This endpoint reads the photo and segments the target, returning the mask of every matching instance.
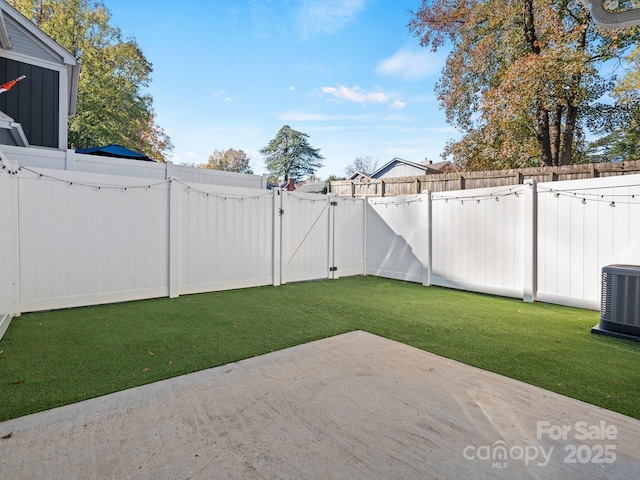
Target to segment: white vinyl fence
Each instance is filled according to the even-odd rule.
[[[366,217],[366,274],[408,281],[423,283],[426,274],[425,270],[428,264],[428,197],[421,195],[405,197],[392,197],[369,200]]]
[[[592,309],[600,309],[601,279],[602,267],[612,264],[640,265],[640,175],[622,176],[537,184],[532,181],[519,186],[434,193],[370,201],[368,206],[366,240],[367,274],[467,290]]]
[[[205,184],[262,189],[267,189],[266,175],[251,175],[198,168],[189,166],[175,165],[171,162],[166,163],[125,159],[95,155],[80,154],[72,150],[63,151],[40,148],[27,148],[2,145],[2,151],[6,159],[10,161],[15,161],[24,168],[63,170],[164,180],[176,177],[185,182],[201,183]]]
[[[44,169],[18,169],[15,163],[5,162],[13,168],[0,174],[0,263],[2,274],[0,286],[0,312],[13,316],[23,312],[239,288],[324,278],[337,278],[340,273],[363,274],[363,201],[327,196],[191,183],[175,178],[169,181]]]
[[[521,185],[514,187],[504,187],[432,194],[432,272],[431,283],[435,285],[521,298],[525,298],[525,251],[531,247],[524,227],[531,217],[526,212],[527,205],[532,205],[526,199],[532,195],[531,186]]]
[[[599,309],[601,289],[601,271],[603,266],[614,264],[640,265],[640,175],[625,176],[538,184],[537,199],[537,259],[537,299],[541,301],[595,309]]]
[[[602,266],[615,263],[640,264],[640,176],[635,175],[474,190],[372,199],[354,199],[188,182],[178,177],[167,180],[38,168],[18,169],[18,163],[3,159],[0,172],[0,336],[11,318],[23,312],[219,290],[363,274],[521,298],[598,309]]]

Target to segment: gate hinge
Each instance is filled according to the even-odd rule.
[[[338,205],[338,201],[331,201],[330,204],[332,206],[336,206]]]
[[[284,215],[284,209],[280,208],[279,208],[278,212],[280,216]]]
[[[331,272],[337,271],[338,269],[338,267],[334,266],[332,267],[330,267],[329,270]]]

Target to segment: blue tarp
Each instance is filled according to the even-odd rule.
[[[77,149],[76,153],[96,155],[120,158],[148,161],[155,161],[145,155],[126,148],[120,145],[112,144],[100,147],[94,147],[82,149]]]

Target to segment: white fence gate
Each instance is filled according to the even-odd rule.
[[[280,214],[282,237],[282,272],[281,283],[328,278],[333,259],[333,239],[328,239],[331,234],[332,197],[282,191],[281,199],[282,203]]]

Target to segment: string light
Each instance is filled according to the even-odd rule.
[[[539,193],[552,193],[557,198],[563,196],[565,197],[579,199],[583,205],[587,205],[587,199],[596,202],[608,203],[612,208],[616,206],[616,204],[630,204],[638,205],[638,202],[635,202],[637,194],[625,193],[621,193],[603,194],[599,192],[595,192],[591,193],[584,190],[601,190],[604,188],[616,188],[614,187],[604,187],[600,186],[593,188],[588,188],[576,190],[560,190],[543,187],[539,187]],[[625,188],[640,187],[640,185],[622,185],[621,187]]]
[[[485,195],[465,195],[449,196],[434,194],[431,195],[432,201],[444,200],[445,203],[448,203],[450,199],[453,200],[475,200],[477,204],[485,200],[494,200],[499,203],[500,198],[509,197],[514,197],[518,198],[522,192],[512,188],[506,188],[496,192],[489,193]]]
[[[382,205],[384,204],[385,206],[392,205],[408,204],[422,202],[422,197],[414,197],[410,199],[405,199],[397,201],[387,201],[383,200],[381,201],[377,201],[377,202],[372,199],[369,199],[369,204],[372,205]]]

